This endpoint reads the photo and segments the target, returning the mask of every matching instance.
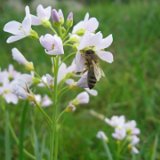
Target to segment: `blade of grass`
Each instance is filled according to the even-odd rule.
[[[37,135],[35,129],[34,125],[32,128],[34,141],[34,149],[35,155],[37,160],[41,160],[41,154],[39,148],[39,144]]]
[[[23,107],[22,112],[21,120],[20,124],[21,122],[20,127],[20,131],[19,146],[19,160],[24,160],[24,151],[23,153],[24,147],[24,137],[25,129],[26,117],[28,109],[27,102]]]
[[[9,127],[9,114],[6,108],[5,113],[5,160],[11,160],[12,153],[11,152],[10,136]]]
[[[158,145],[158,135],[156,135],[155,138],[152,150],[151,155],[151,160],[156,160],[156,157]]]
[[[46,139],[46,135],[44,135],[42,141],[41,149],[41,153],[40,156],[41,154],[41,159],[43,159],[43,155],[45,150]]]
[[[109,148],[108,144],[103,140],[102,140],[104,148],[106,152],[107,156],[109,160],[113,160],[112,155]]]

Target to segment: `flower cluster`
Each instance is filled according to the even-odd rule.
[[[83,98],[78,98],[81,97],[86,96],[85,104],[89,102],[89,94],[95,96],[97,95],[97,90],[92,89],[104,74],[101,68],[99,63],[99,59],[100,59],[109,63],[113,63],[113,57],[112,53],[104,50],[111,45],[113,40],[112,35],[108,35],[105,39],[100,31],[96,33],[97,28],[98,30],[99,23],[97,19],[93,17],[90,18],[88,13],[86,14],[84,19],[73,26],[73,14],[71,11],[68,15],[66,21],[65,19],[62,10],[58,10],[54,9],[50,6],[45,8],[41,5],[37,6],[37,11],[36,15],[31,14],[28,6],[26,6],[25,11],[26,15],[22,23],[15,21],[11,21],[7,23],[4,27],[4,31],[13,34],[7,39],[7,43],[11,43],[17,41],[26,37],[32,37],[38,40],[40,44],[44,49],[45,53],[51,57],[52,61],[52,69],[54,73],[55,68],[53,59],[58,56],[59,61],[58,62],[59,66],[57,76],[57,81],[58,85],[65,84],[71,89],[77,87],[84,88],[85,91],[81,93],[74,99],[69,102],[67,110],[75,110],[75,106],[79,104],[84,104]],[[20,77],[21,81],[21,84],[19,84],[19,78],[15,83],[13,91],[19,97],[26,99],[26,98],[31,100],[35,99],[35,95],[31,92],[30,87],[33,82],[33,80],[36,81],[39,87],[46,87],[50,89],[50,90],[54,89],[54,84],[55,78],[52,74],[47,73],[41,76],[36,74],[34,64],[26,59],[23,55],[17,48],[13,48],[12,53],[13,59],[17,61],[19,64],[24,65],[27,70],[32,72],[32,78],[28,80],[25,75]],[[54,34],[48,33],[40,36],[36,31],[32,29],[32,26],[37,26],[40,25],[51,30]],[[66,65],[63,60],[68,58],[75,55],[72,62],[70,66]],[[65,47],[68,46],[73,50],[72,54],[65,53]],[[40,99],[40,96],[37,96],[37,99]],[[44,104],[42,103],[39,101],[40,104]],[[71,26],[73,28],[71,31]]]
[[[112,137],[117,140],[121,142],[125,142],[128,148],[129,149],[130,149],[133,154],[138,154],[139,152],[136,146],[139,142],[140,140],[138,136],[140,134],[140,130],[136,127],[136,120],[126,121],[124,116],[113,116],[111,119],[105,118],[105,122],[110,126],[114,128],[114,132],[112,133]],[[101,139],[107,141],[105,140],[109,140],[103,131],[99,131],[97,134],[97,137]]]
[[[30,98],[32,102],[32,100],[36,100],[38,102],[36,103],[41,103],[41,106],[46,107],[44,106],[49,106],[53,103],[52,102],[48,96],[46,95],[45,94],[43,98],[41,95],[32,95],[32,93],[30,89],[29,88],[33,82],[33,75],[29,74],[23,74],[19,72],[14,69],[13,65],[10,64],[7,70],[0,71],[0,96],[2,96],[7,103],[17,104],[20,98],[21,99],[26,99]]]

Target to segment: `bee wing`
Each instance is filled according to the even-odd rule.
[[[97,81],[99,81],[102,76],[104,76],[104,72],[103,71],[99,66],[98,64],[97,64],[93,61],[92,61],[94,69],[94,73]]]

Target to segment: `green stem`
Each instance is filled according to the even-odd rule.
[[[39,104],[38,105],[36,101],[34,102],[41,113],[43,114],[47,121],[49,128],[51,127],[53,122],[52,121],[50,117],[48,115],[41,107]]]
[[[24,158],[24,151],[23,153],[24,146],[23,141],[24,143],[24,136],[25,126],[26,118],[28,107],[29,106],[24,105],[23,108],[21,120],[20,132],[19,145],[19,160],[23,160]]]
[[[54,110],[52,118],[54,122],[54,126],[52,126],[52,129],[50,134],[51,138],[50,136],[51,139],[50,144],[50,160],[57,160],[58,156],[58,133],[59,129],[58,128],[58,124],[57,120],[59,112],[58,109],[58,85],[57,81],[58,77],[59,59],[58,55],[57,57],[54,58],[54,65],[53,63],[54,67],[54,90],[53,94],[54,102]]]
[[[120,141],[117,141],[117,152],[116,156],[117,160],[121,159],[120,158],[120,150],[121,152],[120,147]]]
[[[51,26],[50,27],[50,28],[54,33],[58,35],[55,29]]]
[[[113,160],[112,155],[110,151],[109,147],[106,141],[102,140],[105,150],[107,154],[109,160]]]

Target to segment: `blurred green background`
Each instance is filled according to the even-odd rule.
[[[67,1],[63,0],[59,1],[35,0],[0,0],[0,66],[2,69],[7,67],[9,63],[13,64],[18,71],[24,71],[12,59],[11,54],[11,50],[14,46],[21,50],[28,59],[33,61],[38,71],[43,74],[49,71],[50,61],[48,57],[43,50],[39,43],[27,38],[13,44],[6,44],[6,40],[9,34],[3,32],[2,30],[5,23],[13,19],[21,21],[24,16],[24,6],[27,4],[31,6],[32,13],[35,13],[36,5],[40,3],[47,5],[49,4],[57,8],[63,8],[65,17],[69,11],[74,11],[74,23],[82,19],[87,11],[91,16],[95,16],[99,20],[100,24],[99,30],[106,36],[112,33],[114,40],[113,44],[109,49],[114,55],[114,63],[110,64],[102,63],[102,67],[105,71],[106,77],[99,82],[96,87],[99,93],[98,97],[91,97],[91,101],[88,105],[79,107],[76,112],[65,116],[63,132],[60,148],[60,159],[67,160],[107,160],[101,142],[96,137],[97,130],[110,130],[103,122],[90,115],[89,110],[93,109],[107,117],[114,115],[125,115],[128,120],[136,119],[141,132],[141,141],[139,147],[140,153],[136,158],[136,160],[160,160],[160,144],[156,150],[157,152],[156,158],[152,159],[152,155],[155,137],[160,135],[160,58],[160,0],[78,0]],[[22,109],[21,106],[25,103],[21,102],[19,106],[8,105],[11,121],[16,131],[19,136],[19,121]],[[45,132],[45,126],[43,118],[36,112],[35,123],[35,128],[39,135],[39,141],[42,141],[41,137],[45,135],[47,140],[49,140],[47,132]],[[4,113],[0,107],[0,160],[4,160]],[[32,107],[30,107],[28,114],[28,118],[26,126],[27,130],[25,134],[26,139],[25,142],[26,148],[31,152],[33,152],[31,140],[27,140],[31,133],[29,114],[32,114]],[[18,152],[17,146],[13,140],[11,141],[12,147],[13,159],[17,160]],[[70,99],[74,96],[65,96],[64,99]],[[41,27],[37,27],[39,31],[45,32]],[[130,160],[129,155],[125,160]],[[49,152],[46,148],[46,154]]]

